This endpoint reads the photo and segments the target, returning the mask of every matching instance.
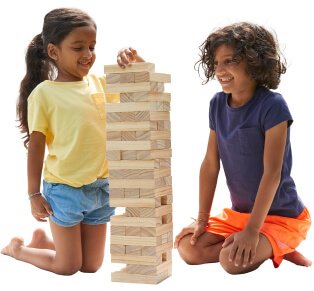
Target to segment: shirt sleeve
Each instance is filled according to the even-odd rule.
[[[120,101],[120,94],[118,93],[105,93],[106,97],[106,102],[109,103],[119,103]],[[99,79],[104,91],[107,91],[105,90],[106,88],[106,80],[105,76],[100,76]]]
[[[215,113],[215,106],[216,108],[215,103],[216,105],[215,98],[216,100],[215,96],[211,99],[209,107],[209,125],[210,129],[214,130],[215,131],[216,131],[216,127],[215,116],[214,111]]]
[[[48,131],[48,124],[46,111],[44,107],[36,95],[33,95],[29,97],[28,102],[28,120],[29,134],[30,134],[34,131],[38,131],[42,133],[46,136]]]
[[[294,122],[287,104],[284,99],[280,94],[277,94],[270,98],[269,98],[265,105],[265,109],[263,119],[263,125],[264,131],[266,131],[271,128],[282,122],[287,121],[288,123],[288,127]]]

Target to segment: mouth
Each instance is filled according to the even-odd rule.
[[[83,67],[85,68],[89,68],[91,65],[91,61],[82,60],[84,61],[79,61],[78,64]]]
[[[219,77],[218,79],[221,84],[226,84],[233,80],[233,77]]]

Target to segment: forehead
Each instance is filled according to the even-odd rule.
[[[214,53],[215,58],[218,58],[230,56],[234,56],[235,52],[234,48],[232,46],[225,44],[221,44],[221,45],[217,47]]]
[[[67,36],[67,37],[63,40],[71,43],[74,42],[91,42],[96,41],[96,28],[93,26],[85,26],[81,27],[78,27],[73,29]]]

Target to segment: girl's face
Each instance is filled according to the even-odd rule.
[[[224,92],[227,93],[231,93],[233,97],[240,96],[245,92],[249,90],[255,89],[257,83],[248,75],[246,68],[246,63],[243,59],[236,57],[235,58],[234,49],[230,46],[223,44],[218,47],[215,52],[215,58],[214,62],[215,66],[215,74],[217,79],[220,83]]]
[[[66,82],[77,81],[81,81],[88,73],[95,61],[96,56],[95,52],[96,38],[96,31],[95,27],[91,26],[84,26],[73,29],[65,39],[58,45],[48,44],[48,53],[51,58],[54,59],[58,69],[58,74],[56,81]],[[51,46],[49,49],[49,45]]]

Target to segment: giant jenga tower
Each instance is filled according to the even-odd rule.
[[[123,263],[127,266],[119,271],[112,273],[111,281],[156,284],[163,280],[171,275],[172,260],[171,253],[173,241],[172,208],[171,155],[170,106],[170,93],[164,93],[164,83],[170,83],[170,75],[166,74],[155,73],[155,66],[151,63],[135,63],[124,69],[116,65],[105,66],[107,84],[106,93],[120,93],[120,103],[107,103],[107,158],[109,162],[110,190],[110,205],[114,207],[125,207],[125,213],[121,215],[116,215],[111,218],[111,262],[116,263]]]

